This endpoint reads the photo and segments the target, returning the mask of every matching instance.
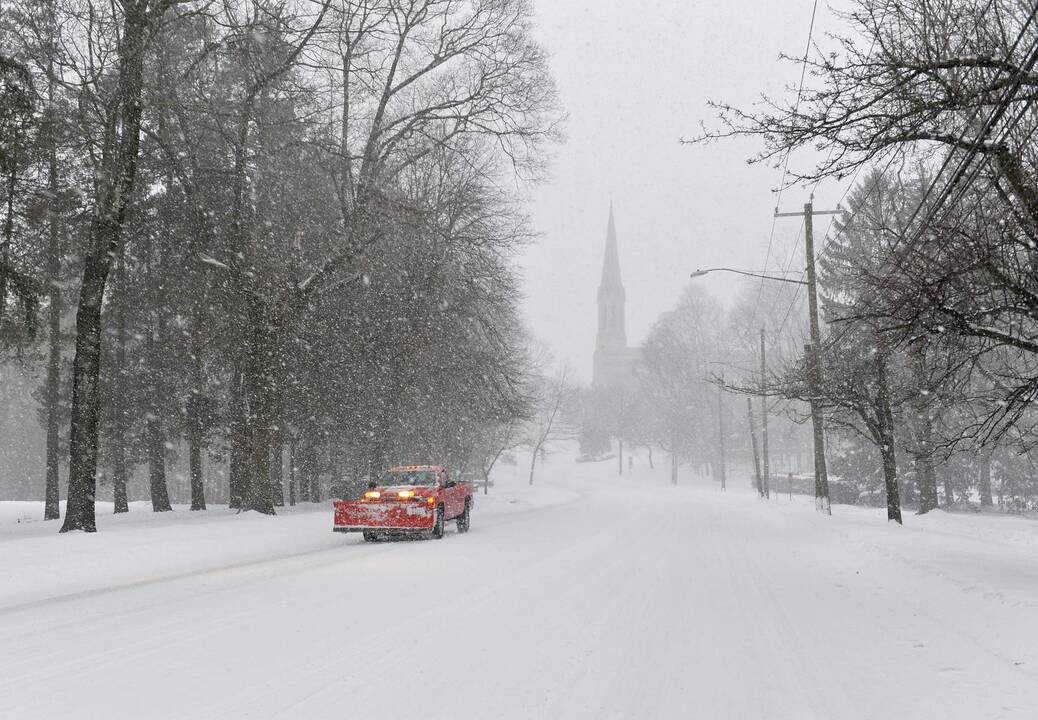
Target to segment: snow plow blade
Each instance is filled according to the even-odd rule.
[[[350,501],[336,501],[335,506],[334,532],[420,532],[432,530],[436,511],[430,503],[386,501],[380,502]]]

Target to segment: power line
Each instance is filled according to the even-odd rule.
[[[836,204],[838,209],[841,205],[854,185],[863,165],[858,165]],[[826,250],[831,241],[829,234],[836,218],[834,214],[830,219],[823,237],[822,247],[818,254],[819,258]],[[797,303],[800,288],[798,286],[781,322],[777,334],[780,334],[793,308]],[[797,251],[798,243],[794,243],[789,257],[782,272],[788,272]],[[866,64],[870,61],[877,42],[877,36],[874,34],[866,55]],[[886,5],[878,23],[877,27],[882,25],[890,10],[890,5]],[[806,50],[803,67],[802,65],[801,90],[806,68]],[[819,177],[812,189],[811,194],[812,198],[821,182]],[[830,161],[835,150],[834,145],[830,150],[826,161],[826,165]],[[858,209],[854,209],[847,223],[851,222]],[[982,14],[987,12],[994,0],[989,0],[988,5]],[[795,105],[795,113],[799,106],[800,95],[798,91],[798,99]],[[884,175],[893,160],[893,155],[884,170]],[[774,231],[775,223],[778,217],[773,217],[772,233]],[[800,272],[801,280],[807,270]],[[786,159],[788,168],[788,161],[789,151],[787,150]],[[813,30],[814,11],[812,17],[812,28]],[[757,298],[759,303],[760,291]],[[809,39],[808,48],[810,44],[810,32]],[[800,230],[803,231],[803,223]]]
[[[973,161],[979,153],[981,145],[992,129],[1003,117],[1022,83],[1024,74],[1030,70],[1038,59],[1038,43],[1026,62],[1017,69],[1013,82],[1006,90],[999,102],[988,116],[965,154],[960,160],[951,179],[943,188],[937,200],[930,206],[926,215],[906,246],[906,252],[911,252],[917,241],[934,220],[954,192],[955,196],[953,204],[957,203],[974,182],[984,163],[975,164],[965,182],[960,182]],[[979,106],[974,110],[955,143],[951,148],[905,226],[906,233],[927,203],[930,196],[965,141],[966,135],[980,110]],[[1012,57],[1038,12],[1038,5],[1035,4],[1006,56]],[[862,202],[853,210],[849,219],[843,225],[844,229],[850,225],[864,201],[886,174],[897,155],[891,157]],[[1028,101],[1005,130],[999,142],[1003,142],[1017,125],[1030,106]],[[853,187],[862,165],[858,165],[840,200],[839,205]],[[779,330],[783,328],[798,298],[797,291],[783,317]],[[834,239],[827,238],[835,218],[829,224],[822,253]],[[905,234],[900,234],[891,248],[891,253],[896,251]],[[977,18],[982,18],[991,8],[994,0],[990,0]],[[833,341],[838,343],[851,327],[847,326]],[[875,37],[868,53],[870,58],[876,42]],[[888,284],[886,280],[881,282],[880,291]],[[794,254],[790,256],[786,270],[791,265]],[[797,109],[799,106],[800,92],[798,92]],[[786,160],[788,165],[788,150]]]
[[[1029,72],[1038,60],[1038,41],[1032,47],[1026,62],[1017,68],[1014,79],[981,128],[966,154],[960,162],[950,182],[945,185],[937,199],[929,209],[908,242],[905,249],[906,253],[911,252],[917,242],[938,217],[946,202],[955,190],[957,200],[969,189],[979,173],[983,163],[976,164],[967,181],[959,184],[963,174],[980,152],[981,145],[994,126],[1005,114],[1022,84],[1024,73]],[[1011,56],[1038,13],[1038,4],[1035,5],[1006,57]],[[1017,117],[1006,129],[996,142],[996,146],[1003,143],[1033,101],[1028,100]],[[929,196],[929,190],[917,207],[905,227],[906,234]],[[892,252],[897,250],[903,235],[898,235],[892,248]],[[929,186],[935,187],[939,174]]]
[[[909,222],[909,226],[929,195],[937,180],[946,168],[957,147],[953,146],[934,179]],[[873,36],[869,49],[866,54],[865,65],[871,59],[877,40],[879,30],[890,10],[890,5],[887,5],[877,24],[877,35]],[[859,164],[855,170],[837,203],[837,207],[841,206],[843,201],[854,186],[863,165]],[[965,138],[965,134],[980,110],[979,106],[973,110],[956,143],[960,145]],[[835,220],[835,215],[830,221],[825,234],[822,249],[819,256],[825,252],[829,245],[835,238],[828,237],[830,231]],[[893,153],[878,177],[884,177],[898,154]],[[984,17],[990,10],[995,0],[989,0],[978,16],[978,21]],[[860,203],[851,213],[844,227],[848,226],[852,222],[861,206]],[[1022,37],[1030,20],[1025,25],[1009,53],[1010,56]],[[878,185],[877,181],[870,188],[862,202],[863,203]],[[815,185],[815,190],[820,182],[820,178]],[[829,157],[831,158],[833,150],[831,147]]]
[[[807,40],[801,66],[801,73],[793,113],[794,117],[798,114],[803,92],[807,63],[813,38],[813,30],[815,22],[818,2],[814,0],[811,15]],[[783,162],[783,168],[777,192],[776,203],[776,213],[780,204],[788,171],[788,165],[791,152],[791,148],[787,148]],[[767,269],[773,244],[774,235],[776,227],[777,217],[773,216],[773,220],[769,235],[764,264],[765,272]],[[758,288],[758,292],[755,302],[752,317],[756,317],[758,311],[763,290],[764,280],[760,281]]]
[[[1032,49],[1030,57],[1026,63],[1017,68],[1013,82],[1006,90],[1002,98],[985,121],[965,155],[961,159],[951,180],[944,187],[936,202],[931,206],[908,247],[913,244],[934,219],[969,165],[979,152],[982,143],[996,123],[1000,121],[1022,83],[1024,73],[1029,71],[1038,57],[1038,43]],[[979,106],[965,125],[956,142],[905,226],[907,232],[925,205],[933,189],[962,142],[979,109]],[[1011,58],[1025,35],[1028,28],[1038,12],[1038,4],[1035,4],[1009,51],[1005,57]],[[990,7],[990,1],[986,9]]]
[[[793,296],[776,331],[776,335],[781,335],[786,323],[789,318],[793,308],[797,303],[802,286],[797,286],[794,290]],[[797,234],[797,241],[793,243],[792,251],[786,269],[787,272],[799,247],[799,238],[804,228],[803,222]],[[800,272],[800,280],[806,274],[806,270]]]
[[[1032,46],[1029,57],[1016,71],[1012,82],[985,121],[958,164],[951,180],[943,188],[936,201],[931,205],[904,248],[904,254],[911,253],[918,241],[935,220],[952,193],[956,192],[955,204],[974,182],[984,163],[976,164],[964,183],[959,182],[980,150],[982,144],[994,126],[1001,120],[1023,82],[1024,73],[1029,72],[1038,59],[1038,41]],[[890,257],[894,258],[899,270],[903,268],[896,252],[946,170],[965,140],[965,136],[980,110],[979,105],[968,120],[905,226],[904,233],[898,235],[890,249]],[[1032,9],[1006,56],[1010,59],[1038,13],[1038,3]],[[1033,102],[1029,100],[1014,120],[1006,129],[995,144],[1003,143]],[[862,317],[877,296],[874,292],[857,315]],[[850,322],[831,342],[838,343],[851,329]],[[881,282],[877,290],[881,292],[886,289],[890,281],[890,273]],[[989,0],[978,20],[990,9],[993,0]]]
[[[979,163],[975,166],[966,182],[959,185],[952,206],[958,203],[964,194],[969,190],[984,164],[991,160],[986,154]],[[930,225],[931,218],[936,219],[936,211],[928,214],[921,225],[919,231],[909,240],[904,250],[904,256],[913,251],[916,244]],[[1029,99],[1015,119],[999,139],[997,143],[1002,143],[1030,107],[1033,101]],[[899,257],[893,254],[897,249],[903,236],[899,234],[889,256],[894,258],[898,270],[904,270],[903,265]],[[847,322],[844,328],[831,342],[836,343],[840,342],[843,338],[853,327],[853,323]],[[862,317],[878,295],[874,292],[856,316]],[[889,283],[890,273],[887,278],[881,281],[877,291],[881,292],[887,289]],[[1038,60],[1038,43],[1035,44],[1034,57]],[[946,196],[943,192],[939,201],[942,205]],[[935,202],[935,207],[939,210],[941,206]]]

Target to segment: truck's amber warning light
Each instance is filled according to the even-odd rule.
[[[414,491],[410,490],[402,490],[398,492],[398,497],[403,498],[411,498],[415,495]]]
[[[366,491],[365,494],[365,498],[370,499],[376,499],[380,498],[381,494],[379,491]]]

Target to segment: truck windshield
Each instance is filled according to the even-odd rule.
[[[408,485],[413,486],[434,486],[437,482],[437,473],[434,471],[397,471],[387,473],[384,479],[384,486]]]

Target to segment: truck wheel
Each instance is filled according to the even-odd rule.
[[[466,533],[470,528],[470,514],[471,504],[468,498],[466,499],[463,513],[457,518],[457,528],[459,533]]]
[[[363,537],[364,541],[369,542],[375,542],[379,539],[376,533],[372,531],[363,531]]]
[[[444,511],[443,506],[437,506],[432,531],[432,537],[440,540],[443,536],[445,531],[444,526]]]

